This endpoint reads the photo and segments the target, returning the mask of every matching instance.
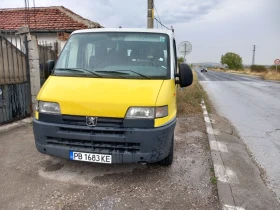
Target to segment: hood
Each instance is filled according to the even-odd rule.
[[[50,76],[40,91],[37,97],[37,100],[59,103],[62,114],[69,115],[91,116],[124,118],[128,108],[132,106],[155,106],[157,98],[163,82],[163,80],[147,80],[125,79],[95,78],[73,77]]]

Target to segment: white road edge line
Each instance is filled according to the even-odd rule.
[[[220,165],[214,164],[214,167],[215,175],[219,181],[227,183],[228,181],[229,183],[228,177],[226,175],[226,170],[224,166],[222,165]]]
[[[227,153],[228,151],[227,146],[225,144],[215,141],[210,141],[210,146],[211,150],[213,150],[222,152]]]
[[[208,79],[200,72],[199,72],[202,77],[207,81],[209,81],[209,79]]]
[[[245,208],[241,207],[226,205],[224,205],[223,210],[245,210]]]
[[[211,123],[210,122],[210,118],[208,117],[204,117],[205,122]]]
[[[209,143],[214,169],[215,176],[216,176],[218,181],[217,183],[220,202],[223,206],[223,210],[245,210],[245,208],[235,206],[235,204],[232,193],[230,184],[232,183],[239,184],[239,182],[238,178],[236,174],[233,170],[230,169],[225,167],[223,162],[222,159],[221,153],[224,152],[228,152],[227,146],[226,145],[222,143],[217,141],[215,135],[213,131],[213,128],[205,105],[204,100],[202,100],[201,104],[203,111],[206,129],[207,130]],[[230,196],[225,196],[225,194],[231,195]],[[223,183],[225,184],[220,184]]]
[[[230,169],[226,168],[222,165],[214,164],[214,166],[215,174],[218,180],[225,183],[232,183],[239,184],[239,181],[235,172]]]

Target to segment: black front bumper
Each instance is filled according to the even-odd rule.
[[[146,162],[150,163],[157,162],[168,156],[171,146],[176,120],[174,120],[170,123],[164,126],[156,128],[128,128],[94,127],[70,125],[45,122],[39,121],[34,119],[33,125],[36,146],[39,152],[50,155],[57,156],[68,159],[70,158],[70,151],[93,153],[100,154],[108,154],[112,155],[112,164],[121,163],[131,163]]]

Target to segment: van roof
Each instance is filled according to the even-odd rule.
[[[161,33],[169,35],[172,37],[174,37],[172,30],[157,29],[153,29],[137,28],[97,28],[99,29],[96,28],[92,29],[87,29],[77,30],[73,32],[72,33],[72,34],[81,33],[89,33],[94,32],[92,33],[101,32],[138,32],[155,33]]]

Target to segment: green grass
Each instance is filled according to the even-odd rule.
[[[178,86],[177,93],[177,111],[179,116],[201,113],[202,111],[201,106],[201,102],[203,98],[204,100],[209,113],[210,111],[211,113],[211,108],[209,100],[207,95],[200,84],[199,83],[195,71],[193,71],[194,80],[192,85],[188,87],[182,89]]]
[[[211,177],[210,180],[212,184],[217,184],[217,178],[215,177]]]

